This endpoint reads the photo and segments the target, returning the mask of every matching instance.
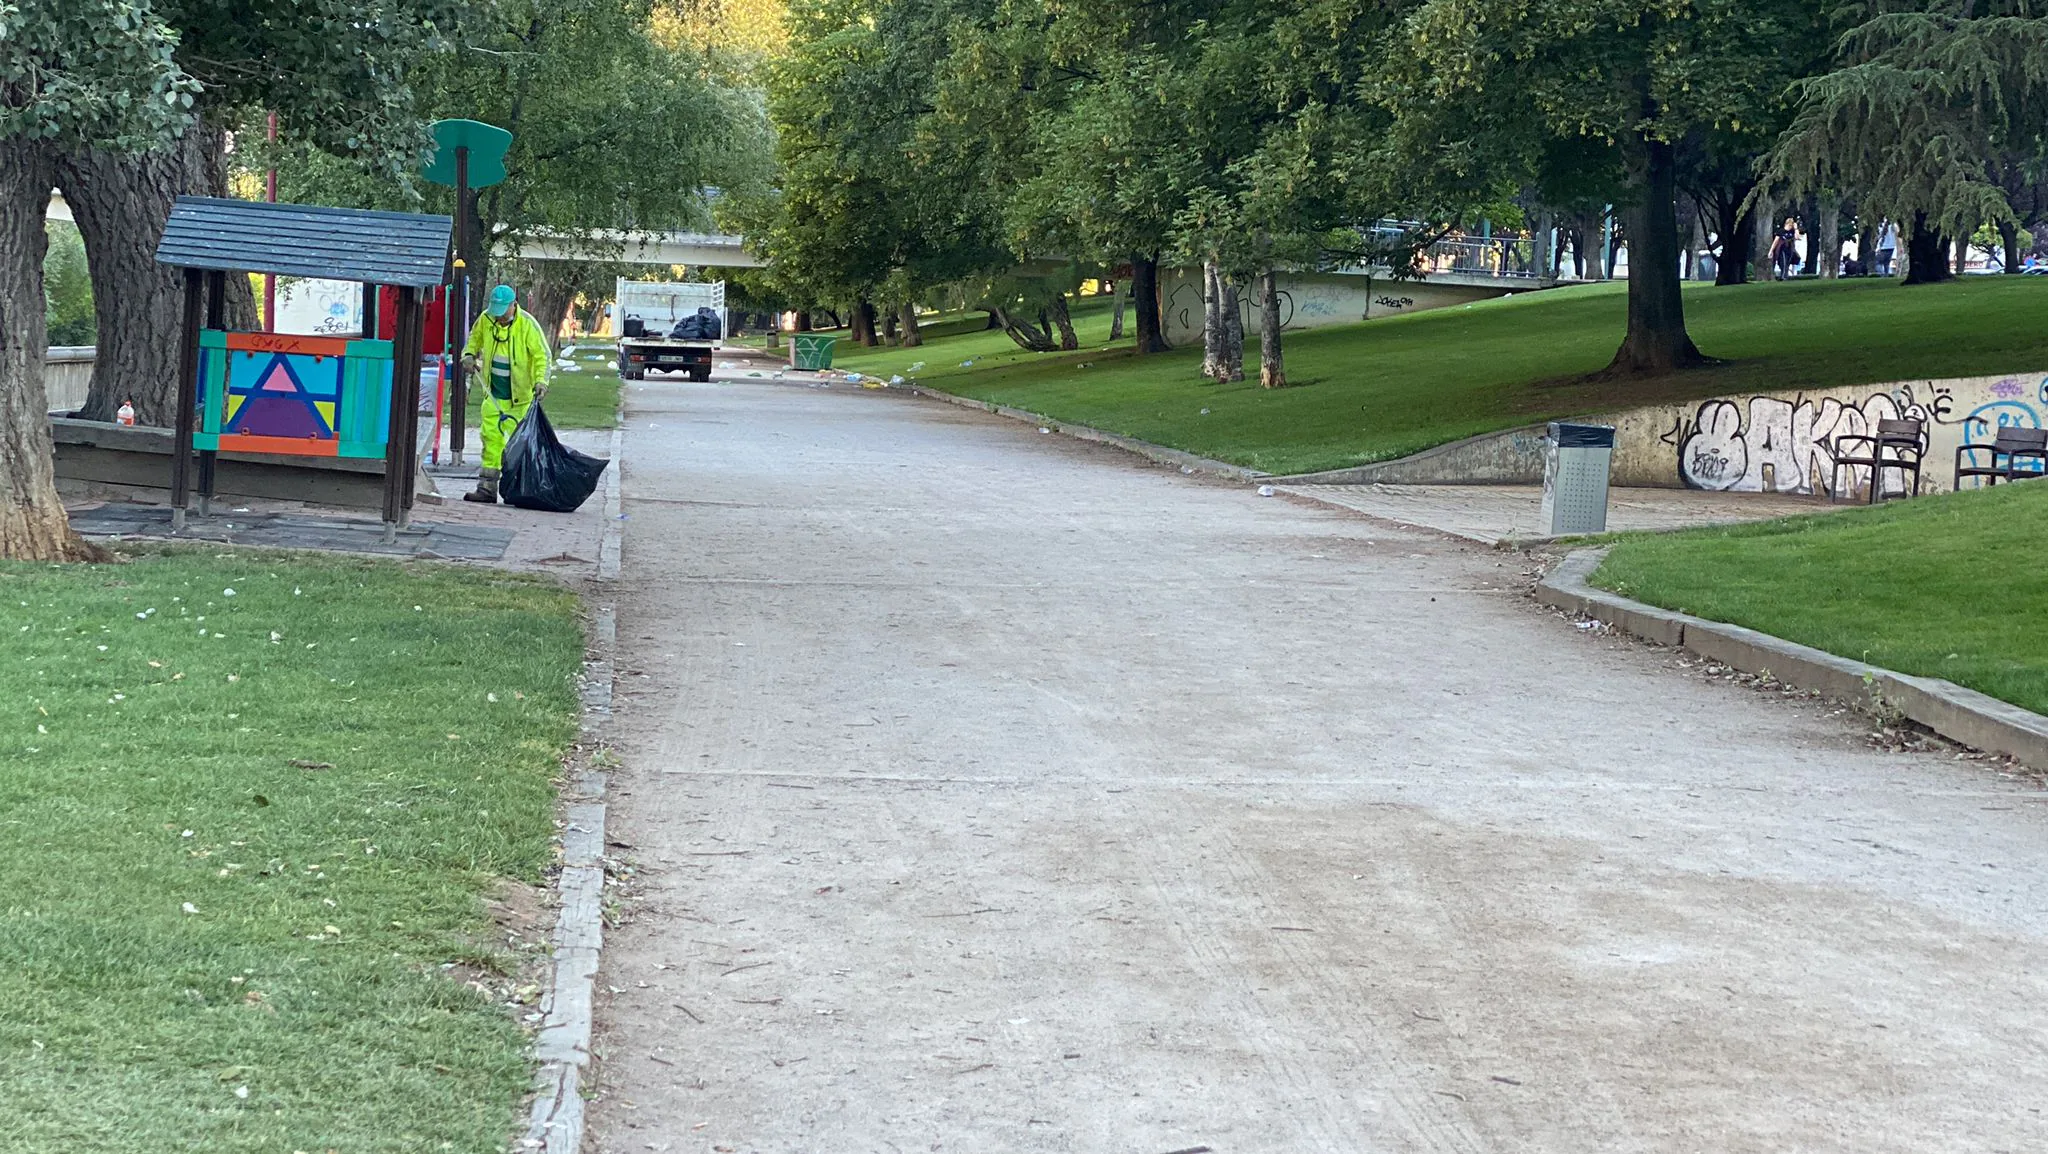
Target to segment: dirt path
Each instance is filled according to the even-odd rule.
[[[1528,606],[1515,562],[1484,550],[1185,478],[966,410],[843,389],[662,383],[631,391],[614,835],[646,873],[602,975],[597,1149],[839,1154],[874,1151],[1352,1154],[1409,1151],[2019,1151],[2048,1145],[2047,800],[1970,762],[1870,750],[1846,718],[1683,674],[1669,655],[1579,631]]]

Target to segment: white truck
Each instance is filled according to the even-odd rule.
[[[618,347],[618,366],[621,379],[641,381],[649,370],[686,371],[694,381],[709,381],[714,355],[726,329],[725,282],[649,282],[618,279],[614,307]]]

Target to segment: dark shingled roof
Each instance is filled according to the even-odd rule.
[[[448,216],[372,211],[215,198],[179,196],[156,252],[156,262],[182,268],[280,274],[399,286],[429,287],[445,283],[452,221]]]

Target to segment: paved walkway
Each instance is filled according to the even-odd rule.
[[[1579,630],[1529,604],[1519,558],[1168,472],[965,409],[858,390],[656,382],[630,389],[613,848],[643,869],[604,962],[594,1143],[599,1151],[1335,1154],[1429,1151],[2022,1151],[2048,1147],[2048,799],[1971,761],[1872,750],[1850,717],[1694,676],[1667,653]]]
[[[1550,536],[1540,516],[1542,491],[1540,486],[1478,485],[1370,485],[1303,485],[1278,487],[1285,494],[1345,507],[1378,518],[1432,529],[1485,544]],[[1608,531],[1663,530],[1768,519],[1801,513],[1825,512],[1832,507],[1825,501],[1775,494],[1734,494],[1679,489],[1617,488],[1610,491]]]

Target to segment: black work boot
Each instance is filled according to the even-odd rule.
[[[463,500],[478,503],[498,503],[498,489],[499,469],[482,469],[477,486],[473,491],[463,494]]]

